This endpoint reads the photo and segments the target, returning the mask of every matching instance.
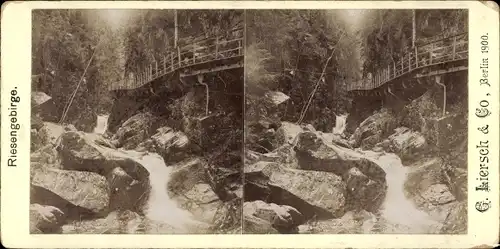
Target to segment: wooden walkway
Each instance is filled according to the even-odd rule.
[[[244,47],[243,49],[244,39],[243,28],[237,28],[226,32],[223,36],[220,34],[216,36],[207,38],[201,37],[196,38],[194,42],[183,46],[178,46],[176,50],[171,50],[162,56],[162,59],[151,64],[145,68],[129,74],[124,80],[110,84],[109,91],[124,90],[132,90],[143,86],[175,71],[180,71],[180,77],[192,76],[207,73],[243,67],[243,63]]]
[[[416,74],[416,77],[422,77],[421,72],[426,71],[431,71],[426,75],[440,74],[458,71],[467,70],[468,48],[468,33],[462,33],[458,34],[453,34],[446,37],[440,36],[435,39],[427,39],[427,42],[417,46],[414,50],[408,52],[396,62],[388,65],[371,76],[347,85],[347,91],[369,91],[378,88],[383,85],[394,81],[404,76]],[[465,62],[458,66],[456,62]],[[437,66],[440,70],[435,70]]]

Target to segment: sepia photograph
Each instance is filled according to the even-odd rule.
[[[245,149],[243,223],[243,233],[268,234],[467,234],[468,59],[468,9],[368,9],[302,10],[246,10],[245,99]]]
[[[0,224],[2,245],[8,248],[460,248],[497,248],[500,237],[499,138],[500,88],[498,83],[500,7],[489,1],[13,1],[2,5],[1,38],[1,138]]]
[[[55,234],[194,234],[241,233],[242,184],[243,106],[244,10],[219,10],[113,9],[37,9],[32,11],[32,56],[30,190],[30,233]]]

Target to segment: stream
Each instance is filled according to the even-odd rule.
[[[149,220],[173,227],[177,233],[192,233],[207,228],[209,225],[195,220],[191,213],[179,207],[178,203],[172,199],[167,190],[168,183],[172,174],[173,168],[166,165],[163,159],[159,154],[155,153],[140,152],[132,150],[125,150],[119,149],[115,151],[119,156],[129,158],[141,164],[149,173],[149,180],[151,189],[147,203],[144,211],[145,215]],[[106,132],[108,115],[104,116],[98,116],[97,123],[93,133],[102,134]]]
[[[383,152],[365,151],[359,149],[355,149],[354,153],[358,153],[381,166],[386,173],[386,178],[388,187],[386,198],[382,206],[374,225],[372,226],[363,226],[366,233],[374,233],[376,228],[376,233],[400,234],[409,233],[432,233],[439,227],[440,223],[437,218],[432,217],[424,211],[418,209],[412,200],[406,197],[404,187],[410,168],[404,166],[399,158],[396,154]],[[163,223],[173,227],[178,231],[182,233],[192,232],[194,230],[198,230],[202,227],[207,227],[207,224],[195,220],[190,212],[179,207],[175,200],[170,197],[167,190],[167,186],[173,169],[165,164],[163,158],[159,155],[155,153],[147,153],[130,150],[119,150],[115,151],[122,156],[130,158],[138,162],[146,168],[150,174],[150,179],[151,190],[145,210],[146,217],[153,221]],[[337,116],[336,126],[333,130],[335,135],[342,135],[345,130],[347,115]],[[107,116],[99,116],[97,124],[93,133],[102,134],[106,131]]]
[[[427,213],[417,208],[414,202],[406,196],[404,186],[410,172],[411,168],[406,167],[402,164],[401,160],[396,154],[383,152],[366,151],[359,149],[354,150],[367,159],[376,163],[386,172],[387,190],[386,197],[381,207],[379,216],[374,227],[379,230],[377,233],[386,233],[390,234],[398,233],[402,234],[409,233],[434,233],[439,227],[441,223],[437,218],[431,216]],[[340,132],[336,134],[342,134],[345,129],[347,115],[337,116],[336,127],[332,130]],[[364,232],[368,233],[373,233],[373,227]]]

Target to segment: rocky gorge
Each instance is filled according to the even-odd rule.
[[[160,127],[150,133],[150,126],[153,116],[149,113],[138,113],[122,123],[114,134],[106,132],[107,116],[99,116],[94,133],[85,133],[70,125],[63,126],[53,123],[40,121],[32,124],[31,184],[30,215],[30,233],[228,233],[237,232],[239,219],[231,219],[238,210],[238,188],[230,190],[235,198],[223,201],[213,190],[206,173],[207,159],[196,154],[196,147],[184,133],[167,126]]]
[[[343,127],[335,127],[332,133],[317,131],[311,125],[286,122],[270,125],[262,122],[263,137],[267,138],[261,145],[274,146],[268,151],[246,150],[245,173],[244,233],[324,233],[328,234],[351,233],[462,233],[467,231],[466,193],[467,141],[466,101],[455,102],[445,116],[436,115],[439,110],[435,102],[436,89],[431,89],[423,95],[405,105],[402,112],[397,113],[390,109],[384,108],[375,111],[360,123],[352,134],[338,132]]]
[[[199,144],[183,131],[158,122],[154,114],[145,111],[134,114],[111,132],[106,129],[106,116],[99,116],[93,133],[80,132],[72,125],[60,125],[35,119],[32,125],[30,228],[32,233],[312,233],[340,234],[345,233],[463,233],[467,231],[467,170],[466,112],[456,106],[445,116],[435,116],[422,106],[431,106],[434,102],[430,92],[406,105],[402,115],[385,108],[376,111],[361,122],[352,134],[345,133],[343,127],[337,127],[331,132],[318,131],[310,124],[297,124],[285,121],[254,123],[254,130],[260,130],[258,142],[271,149],[261,151],[245,149],[243,173],[230,168],[217,168],[218,174],[224,176],[215,181],[210,170],[210,158],[200,152]],[[337,125],[346,126],[345,120]]]

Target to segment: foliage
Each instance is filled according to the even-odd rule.
[[[317,129],[327,131],[333,127],[335,120],[335,113],[344,111],[347,101],[343,82],[355,72],[353,65],[357,63],[351,54],[353,49],[349,35],[343,22],[338,19],[334,11],[312,10],[248,10],[246,15],[247,33],[246,67],[246,79],[245,84],[246,90],[247,122],[251,123],[270,116],[262,106],[269,106],[266,102],[262,101],[267,91],[280,91],[290,96],[281,115],[273,118],[295,122],[298,120],[317,81],[322,80],[313,100],[303,122],[311,122]],[[321,74],[327,59],[333,52],[332,60],[327,65],[325,76]]]
[[[55,105],[54,116],[61,117],[64,109],[78,85],[87,65],[90,61],[89,67],[78,89],[65,121],[78,125],[84,129],[94,128],[91,124],[96,113],[104,112],[109,108],[111,99],[107,93],[106,84],[111,81],[117,80],[120,72],[116,50],[118,41],[110,29],[111,28],[101,24],[101,19],[94,13],[84,10],[34,10],[33,15],[33,32],[32,41],[33,45],[32,74],[38,77],[33,77],[32,87],[33,91],[43,91],[53,98]],[[90,123],[86,126],[81,124]]]
[[[135,12],[127,26],[125,33],[125,65],[126,75],[145,68],[148,65],[156,60],[159,61],[161,56],[165,55],[174,48],[175,40],[175,10],[160,10],[140,10]],[[242,15],[243,11],[233,10],[177,10],[178,26],[178,45],[180,46],[191,43],[195,37],[207,37],[212,36],[217,33],[221,33],[237,27],[241,27]]]
[[[364,60],[363,67],[363,74],[373,73],[379,69],[386,67],[399,59],[404,53],[412,47],[413,17],[413,10],[369,10],[364,13],[365,17],[357,34],[361,41],[361,54]],[[417,45],[432,37],[449,33],[457,33],[467,31],[468,25],[467,16],[467,10],[429,10],[415,10],[415,41]]]

